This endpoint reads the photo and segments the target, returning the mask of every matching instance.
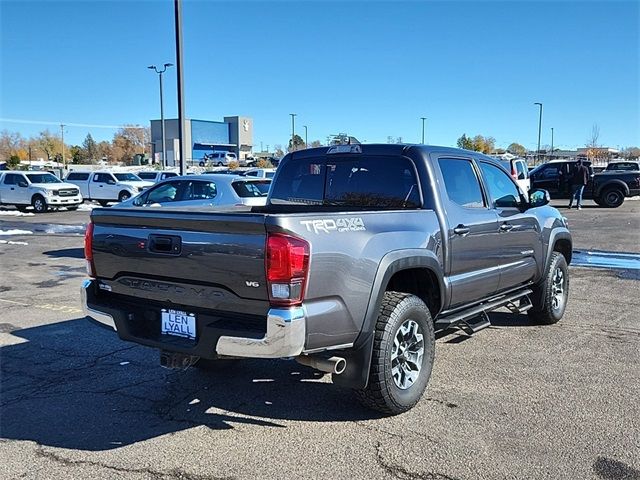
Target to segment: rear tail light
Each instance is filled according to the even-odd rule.
[[[94,225],[91,221],[87,226],[85,233],[84,242],[84,252],[86,261],[86,265],[87,273],[90,277],[95,277],[95,267],[93,259],[93,239]]]
[[[267,240],[265,260],[270,303],[275,306],[294,306],[299,305],[303,302],[308,273],[310,250],[309,243],[300,238],[278,233],[274,233],[267,236]]]
[[[512,163],[511,166],[511,175],[516,181],[518,178],[518,174],[516,168],[515,163]]]

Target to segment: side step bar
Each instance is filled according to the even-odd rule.
[[[529,289],[524,289],[514,293],[491,299],[486,302],[462,311],[453,313],[439,318],[435,321],[435,331],[441,331],[453,328],[458,328],[471,335],[491,325],[488,315],[489,312],[501,307],[505,306],[514,313],[524,313],[533,306],[529,297],[533,290]],[[514,303],[519,301],[518,306]]]

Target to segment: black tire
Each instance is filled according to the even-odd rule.
[[[600,197],[602,201],[603,206],[610,208],[616,208],[622,205],[624,201],[625,197],[624,192],[618,188],[612,187],[604,190]]]
[[[118,201],[121,202],[128,200],[130,197],[131,199],[131,193],[127,191],[121,191],[118,197]]]
[[[109,201],[107,200],[98,200],[98,203],[103,207],[107,207],[109,203]]]
[[[562,318],[566,308],[569,292],[569,279],[568,268],[565,257],[560,252],[553,252],[544,277],[540,284],[534,287],[533,300],[533,306],[528,312],[529,317],[533,320],[538,323],[550,325],[558,322]],[[558,277],[556,277],[556,271],[561,272],[562,276],[561,282],[562,288],[561,294],[557,293],[558,281]]]
[[[43,213],[47,212],[48,208],[49,208],[44,197],[40,195],[35,195],[32,199],[32,204],[35,213]]]
[[[434,324],[430,313],[424,302],[414,295],[389,291],[385,293],[375,327],[373,352],[367,388],[355,392],[358,399],[366,407],[388,414],[395,415],[408,411],[420,400],[427,386],[433,366],[435,347]],[[392,360],[395,339],[399,329],[410,321],[417,323],[417,330],[422,336],[423,353],[417,378],[407,387],[401,388],[394,378]],[[403,364],[413,363],[401,359],[408,348],[396,360],[400,359]],[[403,380],[400,372],[398,381]]]

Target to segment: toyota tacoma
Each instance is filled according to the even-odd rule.
[[[364,405],[391,415],[411,409],[423,395],[434,365],[435,333],[461,331],[470,335],[490,325],[488,312],[505,307],[515,314],[527,313],[536,323],[551,324],[560,321],[567,306],[572,242],[566,219],[550,206],[547,192],[539,190],[525,194],[497,161],[474,151],[423,145],[363,145],[357,144],[308,149],[289,153],[278,167],[266,205],[241,211],[172,209],[93,209],[84,240],[88,274],[81,290],[86,316],[116,331],[121,339],[159,349],[161,363],[168,367],[215,365],[232,358],[291,358],[331,375],[334,383],[354,389]]]

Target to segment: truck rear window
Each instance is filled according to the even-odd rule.
[[[414,165],[409,159],[402,157],[358,155],[354,156],[310,158],[290,161],[282,165],[276,182],[273,186],[270,203],[274,205],[324,205],[350,207],[369,207],[381,209],[412,209],[420,207],[420,194]]]

